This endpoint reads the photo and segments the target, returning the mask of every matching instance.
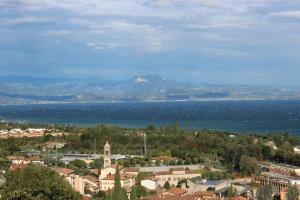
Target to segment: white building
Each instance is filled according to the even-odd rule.
[[[155,180],[150,179],[146,179],[141,181],[141,186],[142,186],[147,189],[150,190],[156,190],[158,186],[158,182]]]
[[[201,176],[201,173],[197,170],[192,170],[181,168],[172,168],[168,171],[164,171],[156,172],[154,174],[155,179],[158,181],[158,186],[161,187],[168,181],[169,182],[171,186],[176,186],[178,182],[179,181],[185,179],[190,179],[196,177]]]

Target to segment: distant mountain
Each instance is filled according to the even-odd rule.
[[[118,101],[140,101],[183,100],[225,100],[268,99],[300,99],[300,90],[281,87],[258,86],[244,85],[228,85],[206,84],[208,83],[198,84],[175,81],[159,76],[151,75],[149,76],[137,76],[127,80],[115,81],[117,80],[99,80],[48,78],[21,77],[11,76],[0,77],[0,104],[44,103],[91,102]]]

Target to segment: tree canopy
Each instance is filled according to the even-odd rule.
[[[54,171],[46,167],[37,165],[28,165],[27,167],[10,172],[6,173],[6,182],[1,193],[2,198],[6,200],[67,200],[81,200],[82,198],[78,192],[74,191],[70,184]]]

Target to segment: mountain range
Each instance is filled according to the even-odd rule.
[[[191,83],[172,80],[156,75],[149,75],[147,76],[136,76],[130,79],[124,80],[73,79],[53,78],[41,78],[21,76],[0,76],[0,104],[15,104],[38,103],[81,103],[86,102],[90,103],[99,102],[124,101],[174,101],[193,100],[197,101],[204,100],[237,100],[284,99],[300,99],[300,89],[293,89],[285,87],[275,86],[230,85],[199,83]]]

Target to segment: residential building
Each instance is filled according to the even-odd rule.
[[[196,177],[201,176],[200,172],[197,170],[191,170],[187,168],[172,168],[168,171],[164,171],[154,172],[154,174],[153,174],[155,178],[158,182],[158,186],[161,187],[168,181],[171,184],[169,185],[176,186],[178,182],[179,181],[185,179],[190,179]]]
[[[142,186],[148,190],[156,190],[158,186],[158,182],[154,179],[146,179],[141,181],[141,186]]]
[[[264,185],[269,184],[271,184],[275,190],[275,193],[278,193],[288,187],[288,185],[299,185],[300,183],[300,178],[296,177],[288,176],[276,173],[270,172],[264,172],[259,176],[254,176],[253,179],[254,182]]]
[[[84,194],[84,189],[85,185],[84,178],[80,176],[75,174],[74,171],[74,170],[66,168],[55,168],[54,170],[62,176],[70,183],[73,188],[81,194]]]

